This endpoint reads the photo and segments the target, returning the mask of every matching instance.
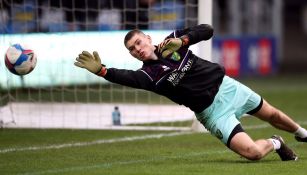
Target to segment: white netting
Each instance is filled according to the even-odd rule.
[[[126,50],[123,44],[123,39],[128,29],[139,28],[152,36],[154,43],[159,43],[171,30],[197,24],[197,0],[182,0],[112,0],[2,0],[0,4],[0,55],[4,55],[8,45],[16,43],[24,43],[30,46],[38,55],[37,65],[33,72],[22,77],[11,74],[4,65],[4,60],[0,58],[0,125],[7,127],[64,128],[99,128],[112,127],[112,112],[115,105],[120,107],[122,124],[127,125],[145,123],[168,122],[175,126],[177,121],[193,120],[193,113],[187,108],[174,104],[165,98],[152,93],[111,84],[100,78],[74,66],[73,62],[77,55],[84,50],[92,51],[97,50],[101,55],[104,64],[110,67],[136,69],[140,67],[141,63],[131,57]]]

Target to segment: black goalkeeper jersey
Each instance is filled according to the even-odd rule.
[[[123,69],[108,68],[107,73],[104,78],[111,82],[135,88],[148,90],[167,97],[176,103],[188,107],[193,111],[197,113],[201,112],[212,103],[225,74],[224,68],[217,64],[202,59],[193,54],[186,45],[166,58],[162,58],[161,54],[155,52],[158,57],[158,60],[143,61],[143,67],[136,71]],[[213,33],[211,26],[202,24],[194,27],[175,31],[166,38],[175,38],[184,35],[188,35],[189,39],[189,45],[191,45],[207,39],[211,38]]]

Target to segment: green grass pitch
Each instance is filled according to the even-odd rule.
[[[306,174],[307,156],[307,143],[296,142],[291,134],[273,128],[258,119],[247,117],[242,120],[243,126],[254,139],[267,138],[274,134],[282,135],[287,143],[299,156],[299,161],[282,162],[276,153],[271,154],[259,161],[254,162],[244,159],[232,152],[215,138],[207,133],[181,133],[154,131],[117,131],[95,130],[60,130],[52,129],[48,130],[22,129],[0,129],[0,175],[12,174],[25,175],[59,174],[72,175],[80,174],[93,175],[110,174],[123,175],[208,175],[212,174],[227,175],[233,174],[240,175],[260,174],[283,175]],[[278,78],[252,79],[241,80],[260,94],[272,104],[291,116],[305,127],[307,127],[307,84],[306,77],[276,77]]]

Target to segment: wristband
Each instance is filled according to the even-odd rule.
[[[102,65],[102,68],[95,74],[102,77],[104,77],[106,75],[107,71],[106,67],[104,66],[106,65]]]
[[[180,38],[182,42],[182,46],[185,46],[189,44],[189,37],[186,35],[181,36]]]

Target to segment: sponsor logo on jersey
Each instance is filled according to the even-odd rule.
[[[193,62],[190,58],[185,65],[179,70],[172,72],[167,79],[167,81],[171,82],[173,86],[174,86],[178,85],[180,81],[184,76],[189,69],[190,71],[191,65],[192,67]]]

